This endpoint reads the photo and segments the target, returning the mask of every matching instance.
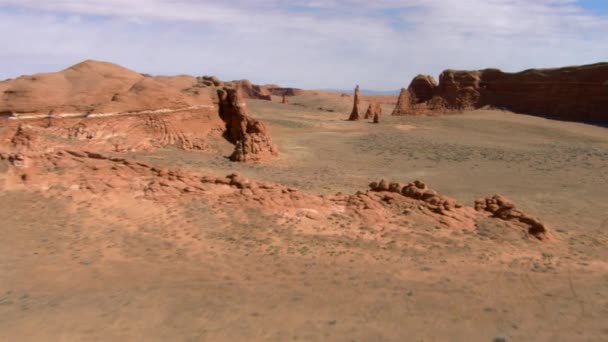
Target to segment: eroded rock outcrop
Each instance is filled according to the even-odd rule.
[[[377,102],[373,101],[369,106],[365,114],[364,118],[367,119],[372,119],[378,116],[378,117],[382,115],[382,109],[381,105]]]
[[[18,150],[28,150],[34,147],[37,143],[39,139],[38,135],[30,128],[23,124],[19,124],[16,130],[14,135],[11,140],[12,147]]]
[[[413,79],[408,88],[414,103],[426,102],[432,99],[436,95],[436,91],[438,84],[432,76],[426,75],[418,75]]]
[[[286,95],[282,95],[282,99],[281,103],[283,104],[287,104],[289,103],[288,99]]]
[[[360,94],[359,85],[357,85],[354,91],[354,99],[353,108],[351,112],[350,116],[348,120],[351,121],[357,121],[361,119],[360,108]]]
[[[396,105],[391,115],[394,116],[415,115],[414,110],[414,101],[411,93],[408,89],[402,88],[399,95]]]
[[[369,184],[371,192],[385,192],[397,194],[423,203],[424,207],[434,213],[450,217],[454,219],[459,223],[471,218],[469,211],[473,208],[463,206],[454,199],[440,194],[436,191],[430,188],[424,183],[418,180],[404,185],[397,182],[389,182],[383,179],[378,182],[373,182]],[[517,209],[513,202],[500,195],[496,195],[488,198],[476,200],[474,209],[478,212],[486,212],[491,214],[491,217],[503,220],[507,222],[513,227],[519,229],[525,228],[525,233],[540,240],[545,240],[550,236],[546,225],[537,219]],[[475,221],[480,220],[477,217]]]
[[[240,89],[228,88],[218,90],[220,110],[220,116],[226,124],[225,138],[235,144],[235,149],[230,159],[235,161],[250,162],[248,161],[258,162],[278,155],[278,148],[273,143],[269,131],[263,122],[253,118],[249,115],[246,104],[243,99]]]
[[[495,195],[491,197],[479,199],[475,201],[475,209],[479,211],[491,212],[492,216],[507,221],[514,221],[522,223],[528,226],[527,232],[540,240],[547,239],[548,230],[547,226],[539,220],[517,209],[512,201],[501,195]]]
[[[276,85],[265,85],[264,87],[267,89],[270,94],[277,96],[286,96],[290,97],[295,96],[299,96],[303,95],[306,91],[301,89],[295,88],[290,88],[280,87]]]
[[[270,101],[272,100],[272,95],[269,90],[269,89],[264,86],[253,84],[248,80],[239,80],[237,81],[228,82],[224,85],[231,88],[238,89],[241,93],[243,97],[251,99],[256,99]]]
[[[550,69],[532,69],[516,73],[509,73],[494,69],[467,71],[445,70],[440,76],[438,85],[430,76],[418,75],[411,83],[407,90],[403,92],[393,115],[439,114],[447,112],[488,107],[508,110],[513,112],[563,120],[607,124],[608,117],[608,63]]]
[[[445,214],[445,213],[462,207],[462,205],[458,204],[454,199],[438,194],[437,191],[428,188],[426,184],[418,180],[404,185],[397,182],[389,182],[383,179],[379,182],[372,182],[369,186],[372,191],[385,191],[397,193],[409,198],[422,201],[433,211],[440,214]]]

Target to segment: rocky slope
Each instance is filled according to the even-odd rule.
[[[83,116],[93,114],[126,113],[154,110],[172,110],[213,105],[211,93],[202,89],[196,78],[190,76],[154,77],[144,75],[111,63],[88,60],[58,72],[38,74],[0,82],[0,91],[2,95],[0,102],[0,112],[7,116],[25,117],[30,116]]]
[[[77,142],[80,147],[99,152],[120,152],[149,150],[171,145],[184,150],[211,150],[208,143],[209,137],[225,135],[237,148],[231,159],[235,161],[259,161],[278,154],[264,124],[248,116],[243,98],[218,99],[218,89],[226,89],[228,94],[244,92],[247,88],[254,92],[262,89],[246,81],[226,84],[215,77],[167,76],[152,76],[141,74],[111,63],[88,60],[59,72],[24,76],[0,83],[0,90],[3,94],[0,104],[0,111],[7,120],[1,122],[0,140],[16,148],[40,153],[63,148]]]

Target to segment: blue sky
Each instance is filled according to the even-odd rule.
[[[593,13],[600,14],[608,14],[608,1],[606,0],[578,0],[578,4],[587,10]]]
[[[229,1],[181,0],[0,0],[0,28],[4,33],[0,38],[3,48],[0,52],[0,79],[25,74],[58,70],[85,59],[108,60],[142,72],[157,74],[214,74],[224,79],[248,78],[257,83],[275,83],[306,88],[350,88],[356,83],[367,89],[386,90],[406,86],[414,75],[421,73],[437,76],[443,69],[477,69],[491,67],[514,71],[535,67],[551,67],[608,61],[608,0],[292,0],[235,0]]]

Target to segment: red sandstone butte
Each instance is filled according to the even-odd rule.
[[[507,110],[518,113],[539,116],[553,119],[604,124],[608,123],[608,63],[548,69],[531,69],[515,73],[509,73],[494,69],[471,71],[444,70],[440,76],[438,84],[431,76],[418,75],[411,83],[407,90],[403,89],[393,115],[410,115],[428,112],[457,111],[489,107]]]

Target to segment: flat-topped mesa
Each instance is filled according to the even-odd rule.
[[[360,94],[359,85],[357,85],[354,91],[354,100],[353,107],[352,111],[348,120],[351,121],[357,121],[361,119],[360,108]]]
[[[413,102],[425,110],[426,114],[436,114],[441,112],[458,111],[487,107],[503,109],[519,113],[563,120],[604,124],[608,122],[608,63],[596,63],[598,64],[549,69],[532,69],[514,73],[503,72],[497,69],[466,71],[446,70],[441,73],[438,84],[429,76],[420,75],[413,79],[408,89],[409,97],[414,98]],[[400,103],[394,115],[411,115],[419,111],[405,110],[406,104]]]
[[[382,109],[381,105],[378,102],[375,101],[371,102],[365,114],[364,118],[367,119],[372,119],[377,115],[378,117],[382,115]]]
[[[235,144],[235,150],[229,158],[234,161],[247,162],[258,162],[278,155],[278,148],[273,144],[269,131],[263,122],[253,118],[249,114],[240,89],[236,88],[224,88],[218,90],[219,103],[220,109],[220,116],[226,124],[226,130],[225,135],[226,139]]]

